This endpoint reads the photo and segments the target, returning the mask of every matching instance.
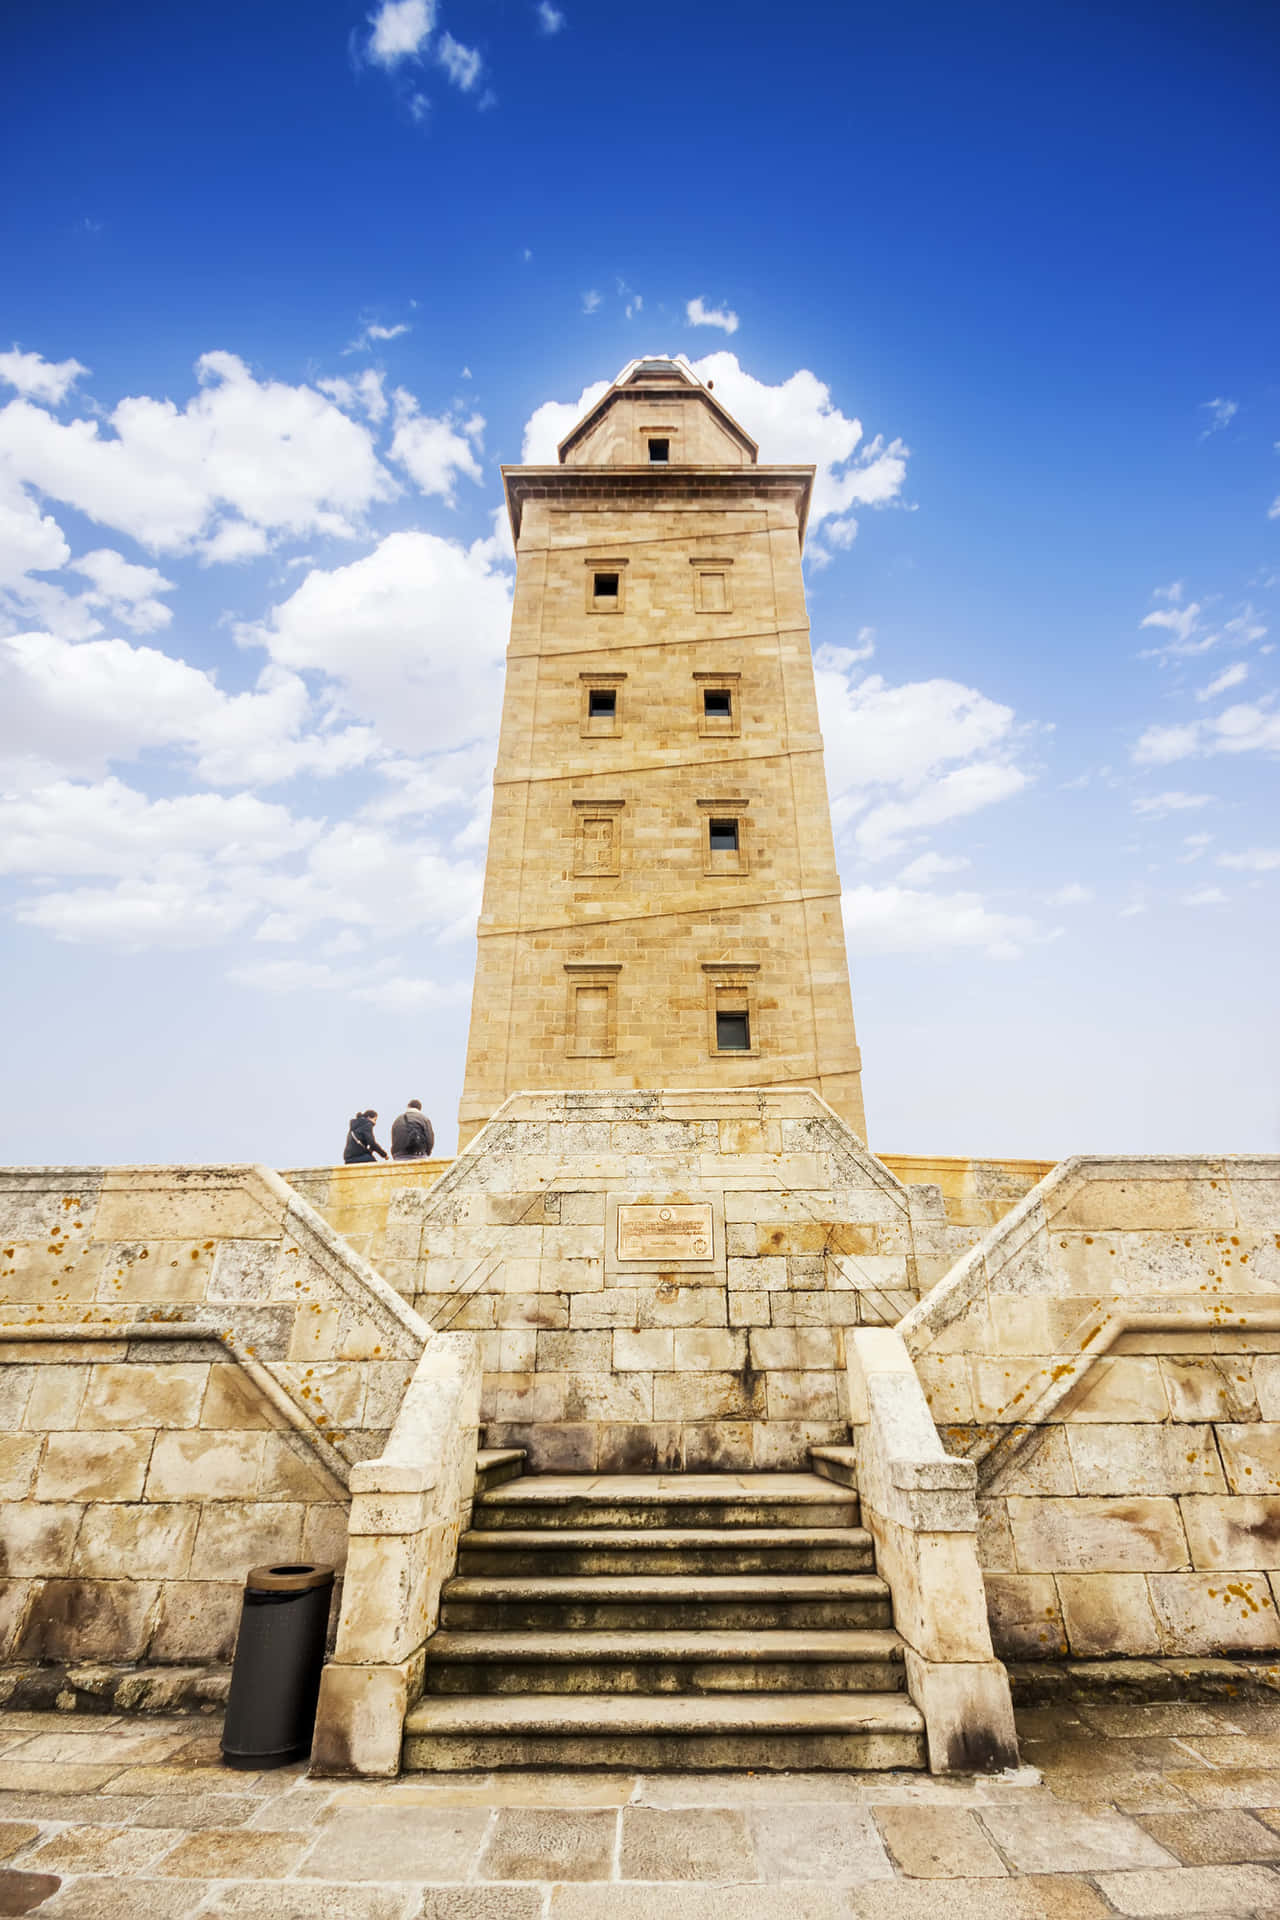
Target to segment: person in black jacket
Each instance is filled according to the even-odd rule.
[[[396,1161],[430,1157],[434,1146],[434,1133],[431,1123],[422,1111],[422,1101],[414,1099],[407,1102],[406,1110],[393,1122],[391,1136],[391,1156]]]
[[[389,1156],[374,1137],[374,1126],[378,1117],[376,1110],[371,1109],[356,1113],[349,1123],[343,1156],[344,1163],[372,1163],[377,1157],[386,1160]]]

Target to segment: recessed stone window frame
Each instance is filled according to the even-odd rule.
[[[741,673],[737,671],[710,672],[702,671],[693,673],[698,733],[701,738],[737,738],[740,734]],[[705,695],[709,693],[726,693],[729,697],[729,711],[725,713],[707,713]]]
[[[703,613],[729,613],[733,612],[732,557],[690,556],[693,572],[695,612]]]
[[[617,990],[621,964],[599,961],[576,961],[564,963],[567,986],[566,1019],[566,1055],[571,1058],[608,1058],[615,1056],[617,1040]]]
[[[642,465],[665,464],[677,464],[680,459],[680,430],[678,426],[660,420],[655,422],[639,422],[636,427],[637,443],[636,462]],[[666,442],[667,452],[665,460],[654,461],[648,444],[652,440]]]
[[[706,876],[734,877],[749,873],[750,867],[749,799],[741,796],[701,799],[697,801],[700,818],[703,872]],[[732,822],[737,831],[737,848],[712,848],[712,825]]]
[[[707,1043],[709,1055],[721,1059],[756,1057],[760,1054],[758,1010],[758,989],[759,963],[748,961],[702,963],[706,986]],[[745,1047],[721,1047],[718,1035],[718,1017],[722,1014],[746,1014],[749,1044]]]
[[[627,557],[590,557],[586,560],[585,591],[587,613],[620,614],[625,611]],[[602,581],[613,581],[617,591],[598,592],[597,588]]]
[[[620,873],[622,814],[626,802],[622,799],[576,799],[572,802],[574,817],[574,877],[595,879],[616,878]],[[607,835],[598,831],[606,822],[609,828]]]
[[[622,732],[625,683],[628,677],[625,672],[608,673],[583,673],[579,675],[580,691],[580,735],[584,738],[619,738]],[[612,711],[592,711],[592,694],[612,691],[614,698]]]

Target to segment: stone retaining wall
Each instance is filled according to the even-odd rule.
[[[1077,1159],[1062,1164],[907,1316],[901,1329],[947,1446],[979,1464],[982,1557],[997,1651],[1016,1658],[1231,1654],[1280,1646],[1280,1158],[1227,1157],[1220,1159]]]
[[[0,1173],[0,1658],[18,1661],[218,1662],[231,1652],[244,1574],[261,1561],[306,1558],[344,1565],[350,1465],[380,1454],[429,1332],[412,1311],[277,1175],[259,1167],[10,1170]]]

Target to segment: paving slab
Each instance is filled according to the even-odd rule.
[[[765,1883],[807,1882],[823,1886],[860,1884],[870,1881],[892,1880],[895,1872],[870,1811],[844,1805],[753,1806],[747,1814],[747,1825],[760,1877]]]
[[[149,1879],[88,1876],[68,1882],[38,1910],[39,1920],[186,1920],[200,1910],[207,1888],[190,1883]]]
[[[214,1887],[198,1910],[200,1915],[233,1920],[405,1920],[418,1912],[419,1892],[404,1886],[381,1888],[270,1882],[225,1884]]]
[[[907,1877],[934,1880],[1006,1875],[1007,1869],[972,1812],[960,1808],[923,1807],[879,1808],[876,1817],[882,1835],[897,1867]]]
[[[26,1915],[42,1905],[61,1885],[59,1877],[22,1870],[2,1869],[0,1873],[0,1916]]]
[[[623,1811],[618,1877],[625,1881],[749,1882],[759,1879],[744,1815],[740,1811],[707,1808],[666,1811],[646,1808],[628,1808]]]
[[[427,1890],[411,1911],[415,1920],[543,1920],[548,1896],[541,1887],[492,1885],[485,1887],[458,1887]]]
[[[643,1886],[604,1885],[553,1888],[548,1920],[850,1920],[845,1895],[825,1889],[768,1887],[718,1887],[664,1884]]]
[[[359,1883],[385,1881],[426,1882],[465,1881],[476,1864],[492,1817],[485,1808],[456,1808],[410,1805],[327,1811],[317,1833],[307,1835],[312,1844],[297,1872],[299,1878]]]
[[[953,1882],[944,1889],[936,1882],[898,1879],[892,1886],[871,1888],[849,1896],[848,1920],[938,1920],[942,1910],[947,1920],[1113,1920],[1112,1911],[1088,1882],[1065,1874],[1004,1880],[975,1879]]]
[[[1280,1859],[1280,1836],[1247,1811],[1231,1809],[1191,1813],[1153,1814],[1140,1821],[1153,1838],[1186,1866],[1245,1863]]]
[[[981,1817],[983,1826],[1015,1869],[1026,1874],[1075,1873],[1177,1865],[1176,1858],[1160,1845],[1132,1818],[1107,1810],[1093,1811],[1049,1803],[1031,1807],[985,1809]]]
[[[611,1879],[618,1842],[618,1811],[528,1807],[500,1809],[490,1830],[479,1863],[478,1877],[485,1881],[598,1881]]]
[[[1280,1876],[1267,1866],[1243,1866],[1184,1868],[1162,1872],[1148,1871],[1099,1875],[1099,1888],[1121,1914],[1128,1916],[1200,1915],[1235,1916],[1250,1914],[1259,1904],[1280,1899]]]
[[[274,1879],[283,1877],[297,1865],[310,1836],[284,1833],[258,1833],[241,1828],[208,1830],[185,1835],[154,1867],[153,1873],[167,1877],[210,1879]]]

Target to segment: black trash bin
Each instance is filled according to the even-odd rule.
[[[310,1752],[335,1574],[334,1567],[299,1563],[254,1567],[247,1576],[221,1744],[224,1763],[235,1769],[265,1769],[303,1758]]]

